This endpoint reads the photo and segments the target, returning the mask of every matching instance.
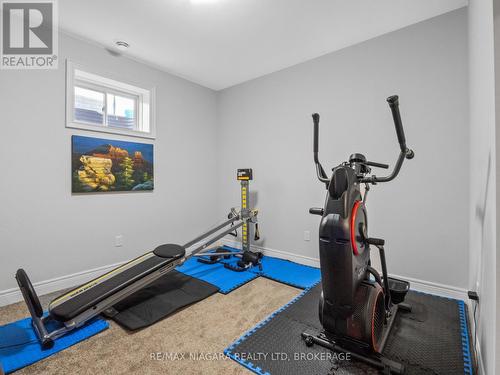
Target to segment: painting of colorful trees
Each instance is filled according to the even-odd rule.
[[[153,155],[153,144],[138,143],[79,136],[73,135],[72,140],[72,192],[76,193],[150,190],[154,190]]]

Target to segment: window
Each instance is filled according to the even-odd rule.
[[[91,73],[68,61],[67,68],[67,127],[150,138],[154,138],[153,110],[152,101],[154,90],[149,90],[107,78]]]

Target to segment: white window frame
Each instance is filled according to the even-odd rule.
[[[120,81],[102,76],[93,72],[87,68],[73,62],[67,59],[66,68],[66,127],[71,128],[122,135],[153,139],[155,138],[155,102],[155,88],[146,89]],[[136,99],[136,122],[138,130],[122,129],[106,126],[107,111],[106,107],[103,114],[103,125],[98,125],[75,120],[74,115],[74,96],[75,86],[86,88],[103,93],[105,104],[106,102],[108,93],[131,98]]]

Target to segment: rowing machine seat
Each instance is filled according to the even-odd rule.
[[[163,258],[173,258],[177,259],[183,257],[185,254],[185,249],[183,246],[175,244],[165,244],[157,247],[153,252],[156,255]]]

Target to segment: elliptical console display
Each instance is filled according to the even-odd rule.
[[[407,147],[399,110],[398,96],[391,96],[387,100],[391,109],[400,148],[400,152],[393,170],[388,176],[380,177],[371,174],[371,167],[389,169],[389,165],[368,161],[363,154],[356,153],[351,155],[348,160],[332,169],[332,173],[329,178],[318,159],[319,114],[313,114],[314,134],[314,159],[318,179],[325,184],[327,191],[324,208],[311,208],[309,213],[321,216],[319,231],[319,251],[321,271],[322,292],[319,304],[319,319],[325,331],[318,333],[304,332],[302,336],[307,345],[318,344],[335,351],[351,352],[353,358],[369,364],[381,370],[399,374],[404,373],[404,366],[383,356],[382,351],[396,314],[400,310],[409,310],[410,307],[402,303],[409,288],[409,282],[388,277],[384,247],[385,241],[380,238],[369,237],[366,202],[370,185],[391,181],[397,176],[405,159],[412,159],[415,153]],[[374,246],[379,250],[381,263],[382,275],[372,267],[370,259],[370,246]],[[364,194],[360,188],[365,185]]]

